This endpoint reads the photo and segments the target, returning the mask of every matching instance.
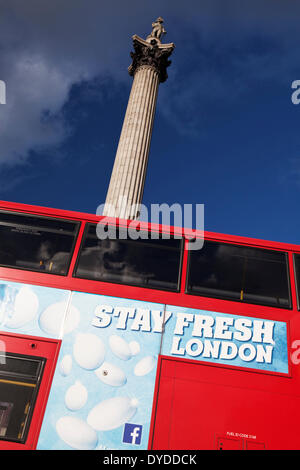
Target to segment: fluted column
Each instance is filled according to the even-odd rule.
[[[139,206],[142,200],[154,119],[159,83],[167,79],[166,69],[170,63],[168,59],[174,48],[174,44],[161,44],[159,39],[151,37],[144,40],[135,35],[133,41],[135,52],[131,54],[133,61],[128,71],[134,78],[116,154],[115,160],[104,208],[103,215],[131,219],[137,218],[139,214]]]

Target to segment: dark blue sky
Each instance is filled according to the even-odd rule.
[[[300,195],[300,107],[291,103],[292,82],[300,78],[299,44],[300,40],[299,18],[300,6],[291,1],[264,0],[258,1],[154,1],[146,6],[136,1],[112,1],[107,5],[91,0],[88,6],[84,1],[55,0],[50,4],[29,0],[25,7],[20,1],[1,2],[3,13],[0,23],[0,78],[7,84],[7,105],[0,105],[0,199],[5,200],[94,213],[98,205],[104,202],[132,81],[127,72],[132,48],[131,35],[136,34],[145,37],[150,33],[152,21],[159,15],[164,17],[166,31],[165,42],[174,42],[176,47],[168,73],[170,78],[160,87],[143,203],[149,207],[151,203],[205,204],[205,230],[300,244],[300,221],[298,214]]]

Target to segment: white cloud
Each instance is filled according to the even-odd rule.
[[[69,129],[60,112],[67,99],[71,86],[83,80],[90,80],[99,75],[112,74],[117,81],[127,78],[126,71],[129,60],[130,35],[127,30],[129,26],[126,21],[116,24],[114,3],[121,6],[121,2],[113,2],[107,7],[97,0],[84,1],[80,0],[53,0],[49,2],[38,0],[11,0],[7,2],[1,2],[0,35],[0,79],[4,80],[7,88],[6,105],[0,105],[0,163],[9,166],[25,162],[31,151],[59,145],[68,135]],[[123,46],[126,50],[122,56]]]
[[[40,57],[23,56],[18,57],[12,67],[7,82],[7,104],[0,108],[1,135],[0,144],[0,163],[14,164],[19,162],[26,157],[27,152],[33,147],[54,145],[66,136],[66,128],[61,118],[52,119],[42,119],[44,111],[53,116],[58,113],[68,93],[71,80],[63,74],[59,68],[51,67],[47,60]]]

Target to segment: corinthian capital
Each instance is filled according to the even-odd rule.
[[[128,69],[129,74],[133,76],[138,68],[146,65],[154,68],[157,72],[159,77],[159,81],[162,82],[166,81],[167,77],[167,68],[172,62],[168,60],[175,47],[174,43],[165,44],[161,44],[160,40],[149,35],[146,40],[145,40],[134,34],[133,39],[134,52],[131,52],[132,63]]]

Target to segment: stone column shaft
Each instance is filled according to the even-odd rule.
[[[131,206],[140,204],[142,200],[143,191],[153,125],[158,91],[159,80],[157,70],[150,66],[145,65],[138,68],[135,74],[121,133],[114,164],[106,201],[107,204],[114,204],[119,202],[122,197],[126,198],[126,206],[119,207],[117,214],[119,218],[131,219],[137,216],[138,208],[131,214]],[[104,213],[104,215],[109,215],[109,213]]]
[[[135,52],[130,54],[133,60],[128,73],[134,77],[131,91],[123,124],[105,204],[103,215],[128,219],[135,219],[139,217],[139,207],[142,201],[152,132],[159,84],[167,79],[166,69],[171,63],[168,59],[174,48],[174,44],[161,44],[160,39],[151,35],[145,40],[135,35],[133,39]]]

